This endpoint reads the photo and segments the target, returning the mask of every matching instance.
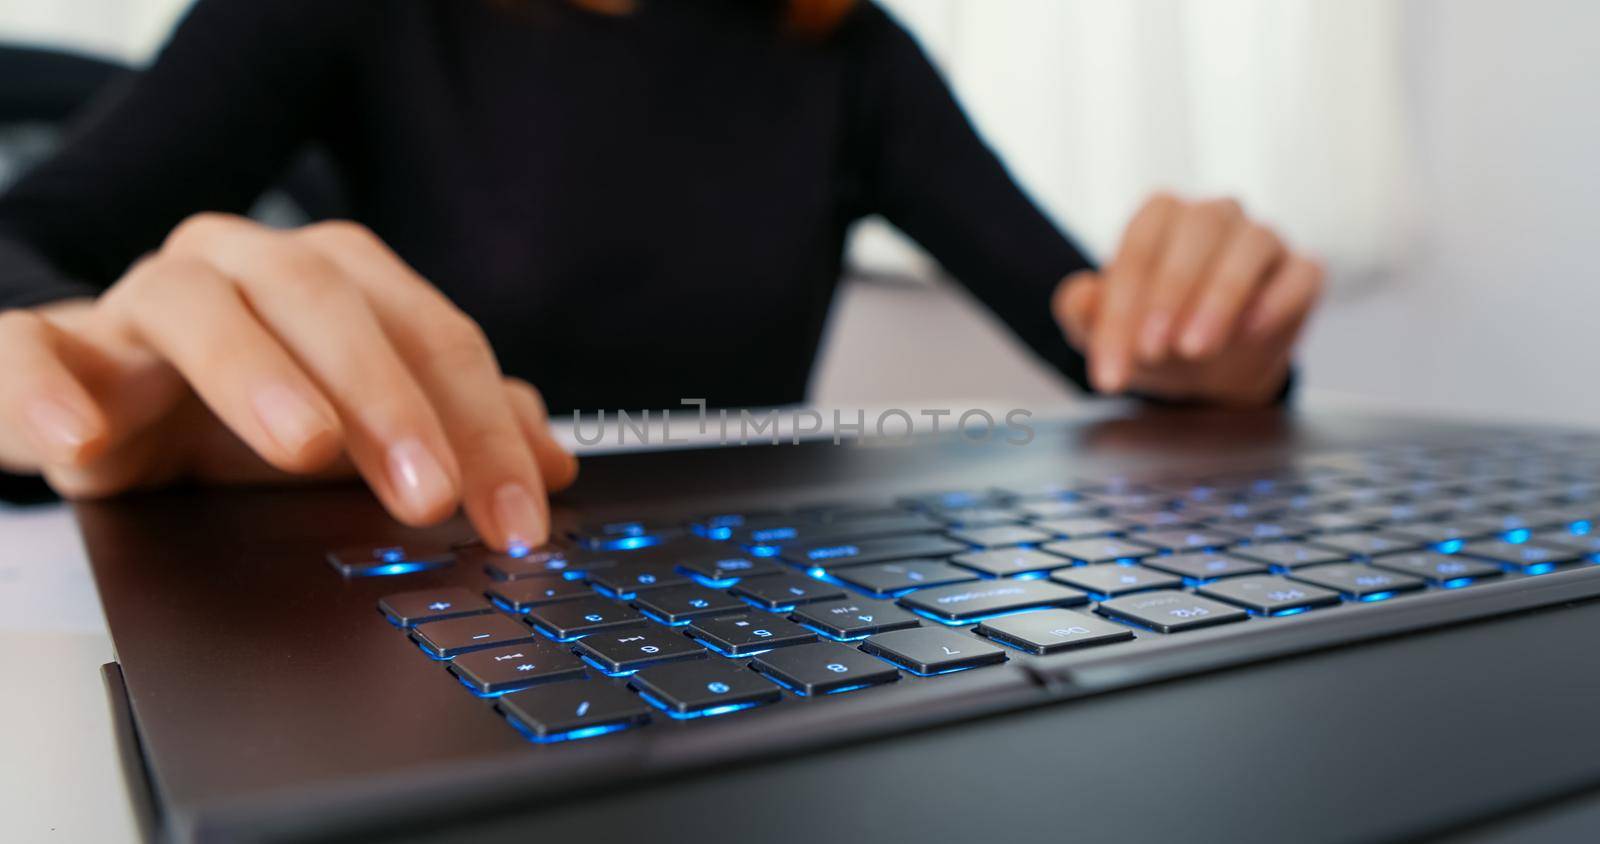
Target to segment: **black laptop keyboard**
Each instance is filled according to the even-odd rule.
[[[1269,625],[1283,617],[1427,596],[1543,574],[1599,561],[1600,454],[1586,438],[1469,447],[1393,450],[1314,457],[1270,473],[1187,479],[1121,479],[912,495],[892,501],[771,511],[725,512],[684,519],[621,520],[581,527],[559,544],[503,556],[471,542],[450,548],[365,548],[329,554],[330,563],[345,576],[394,575],[454,565],[483,569],[477,585],[398,593],[382,600],[379,610],[470,692],[493,700],[510,724],[538,743],[570,741],[648,725],[654,719],[711,719],[796,698],[865,693],[910,676],[928,678],[1079,649],[1112,650],[1140,638],[1177,636],[1205,627]]]

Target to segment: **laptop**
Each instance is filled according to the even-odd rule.
[[[580,483],[554,501],[555,542],[509,555],[486,549],[462,521],[424,530],[396,526],[360,486],[173,490],[77,506],[117,657],[104,671],[133,797],[150,841],[1379,841],[1501,834],[1514,841],[1594,829],[1600,772],[1600,648],[1600,434],[1373,416],[1147,410],[1038,426],[1028,444],[947,436],[655,451],[586,458]]]

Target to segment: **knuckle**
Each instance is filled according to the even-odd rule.
[[[191,215],[179,223],[169,235],[163,245],[163,250],[172,250],[178,252],[191,252],[225,232],[232,230],[243,224],[241,218],[226,213],[206,211]]]
[[[487,336],[479,325],[454,306],[441,309],[441,313],[429,321],[422,335],[429,354],[449,364],[468,366],[477,365],[492,359]]]
[[[30,311],[18,309],[14,310],[0,311],[0,338],[11,340],[24,340],[38,338],[46,329],[46,321],[40,316]]]
[[[380,243],[379,238],[366,226],[350,220],[330,220],[309,225],[298,231],[301,236],[337,247],[366,249]]]

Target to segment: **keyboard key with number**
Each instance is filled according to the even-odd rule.
[[[837,599],[847,596],[845,590],[819,579],[791,573],[743,582],[731,589],[731,593],[763,609],[774,611],[786,611],[801,604]]]
[[[1105,538],[1057,541],[1042,546],[1042,550],[1077,562],[1090,564],[1126,560],[1136,560],[1156,554],[1157,551],[1149,547],[1129,543],[1119,539]]]
[[[496,604],[517,612],[525,612],[536,606],[590,596],[593,592],[581,581],[570,580],[560,576],[546,575],[547,576],[524,578],[495,584],[487,590],[487,594]]]
[[[1290,569],[1349,560],[1350,554],[1297,542],[1274,542],[1239,547],[1230,551],[1231,555],[1266,564],[1275,568]]]
[[[1290,614],[1317,607],[1337,604],[1341,601],[1338,592],[1306,584],[1294,582],[1278,576],[1250,576],[1224,580],[1199,587],[1197,591],[1202,595],[1236,604],[1254,612],[1265,615],[1277,615]]]
[[[1090,566],[1062,569],[1052,573],[1051,580],[1086,591],[1100,599],[1141,591],[1182,587],[1181,577],[1147,568],[1114,564],[1098,564]]]
[[[1370,532],[1349,532],[1315,537],[1310,540],[1311,544],[1362,557],[1370,557],[1393,553],[1419,550],[1426,543],[1404,536]]]
[[[644,627],[590,635],[578,641],[573,651],[606,674],[614,676],[631,672],[652,664],[706,657],[706,649],[677,632],[657,627]]]
[[[1003,662],[1008,658],[1003,649],[949,629],[934,627],[922,627],[877,634],[862,642],[861,650],[889,661],[915,674],[926,676]]]
[[[389,576],[405,574],[446,567],[454,564],[455,554],[448,547],[427,545],[389,545],[347,548],[329,552],[326,559],[333,568],[345,577]]]
[[[645,623],[644,617],[634,610],[611,601],[595,597],[591,597],[535,607],[526,617],[539,630],[557,641],[570,641],[596,632]]]
[[[991,619],[974,628],[980,634],[1034,654],[1045,654],[1133,639],[1135,633],[1126,626],[1081,612],[1066,610],[1046,610]]]
[[[1499,577],[1504,573],[1498,566],[1481,560],[1439,553],[1432,551],[1390,555],[1375,559],[1371,565],[1379,568],[1418,576],[1434,585],[1453,587],[1465,586],[1481,578]]]
[[[649,721],[649,706],[636,695],[608,681],[592,680],[545,685],[502,697],[495,706],[533,740],[546,743],[594,737]]]
[[[588,577],[589,583],[603,592],[625,600],[647,590],[687,584],[691,579],[668,561],[626,564],[592,573]]]
[[[778,701],[783,697],[779,688],[759,675],[742,667],[719,661],[698,661],[646,668],[630,678],[629,684],[645,699],[674,718],[691,718],[724,714]]]
[[[1164,633],[1171,633],[1243,620],[1249,617],[1248,613],[1236,607],[1207,598],[1177,591],[1159,591],[1147,593],[1138,593],[1100,603],[1096,609],[1101,614],[1139,624]]]
[[[450,663],[449,670],[471,689],[484,696],[501,694],[541,683],[587,677],[582,660],[557,646],[537,639],[517,646],[477,651],[461,655]]]
[[[530,641],[534,638],[526,626],[502,614],[492,613],[425,623],[413,628],[410,637],[435,658],[448,659],[468,652]]]
[[[724,592],[692,584],[684,586],[670,587],[642,592],[632,601],[633,605],[651,618],[668,625],[684,625],[696,618],[714,615],[748,611],[748,604]]]
[[[1055,539],[1055,535],[1035,528],[1018,525],[1000,525],[951,531],[948,535],[955,540],[981,548],[998,548],[1045,542]]]
[[[1048,571],[1072,565],[1070,560],[1035,549],[1015,548],[1011,549],[995,549],[958,554],[951,558],[951,563],[993,577]]]
[[[1363,564],[1346,563],[1314,567],[1290,574],[1291,579],[1336,591],[1348,598],[1363,601],[1376,601],[1401,593],[1424,589],[1427,583],[1419,577],[1379,569]]]
[[[747,614],[697,619],[687,629],[687,633],[722,656],[741,657],[760,653],[767,650],[815,641],[818,634],[797,624],[766,614]]]
[[[1044,580],[1001,579],[951,585],[912,592],[898,599],[901,605],[942,621],[962,623],[981,617],[1036,608],[1073,606],[1088,603],[1089,597],[1081,591]]]
[[[911,590],[975,580],[979,577],[974,572],[942,562],[923,560],[908,560],[889,563],[863,565],[840,569],[833,575],[840,581],[878,597],[892,597]]]
[[[386,596],[379,603],[379,608],[391,622],[400,627],[412,627],[423,623],[491,612],[493,608],[480,596],[464,588],[451,587],[432,590],[421,590]]]
[[[790,617],[795,622],[814,628],[830,638],[841,640],[859,639],[875,633],[920,626],[920,622],[916,616],[888,602],[865,600],[847,600],[812,604],[799,607]]]
[[[1190,583],[1198,583],[1220,578],[1265,573],[1270,570],[1267,565],[1233,555],[1202,552],[1192,552],[1144,558],[1140,565],[1180,576]]]
[[[842,692],[895,681],[900,677],[896,669],[853,648],[831,642],[819,642],[779,650],[757,657],[751,663],[751,667],[797,694],[809,696]]]
[[[1517,544],[1497,540],[1489,541],[1468,542],[1460,551],[1462,555],[1489,560],[1531,574],[1548,571],[1558,566],[1580,561],[1585,555],[1566,549],[1530,544]]]
[[[780,547],[779,557],[799,565],[831,567],[859,563],[883,562],[901,559],[947,556],[969,550],[967,546],[936,534],[915,535],[863,540],[845,543],[799,544]]]

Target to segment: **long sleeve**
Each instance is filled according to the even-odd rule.
[[[312,3],[305,0],[201,0],[190,12],[152,66],[102,94],[73,127],[58,152],[0,197],[0,308],[30,305],[76,295],[92,295],[115,281],[136,258],[158,246],[166,234],[187,215],[202,211],[243,211],[280,174],[295,151],[317,131],[319,112],[342,74],[341,35],[354,16],[347,9],[368,3]]]
[[[1064,275],[1093,266],[1085,254],[1038,209],[982,140],[946,84],[910,34],[875,5],[867,5],[844,34],[861,63],[856,118],[866,125],[857,155],[864,158],[864,211],[879,213],[922,245],[942,266],[1009,326],[1034,352],[1087,390],[1084,360],[1066,341],[1050,310],[1050,297]]]

